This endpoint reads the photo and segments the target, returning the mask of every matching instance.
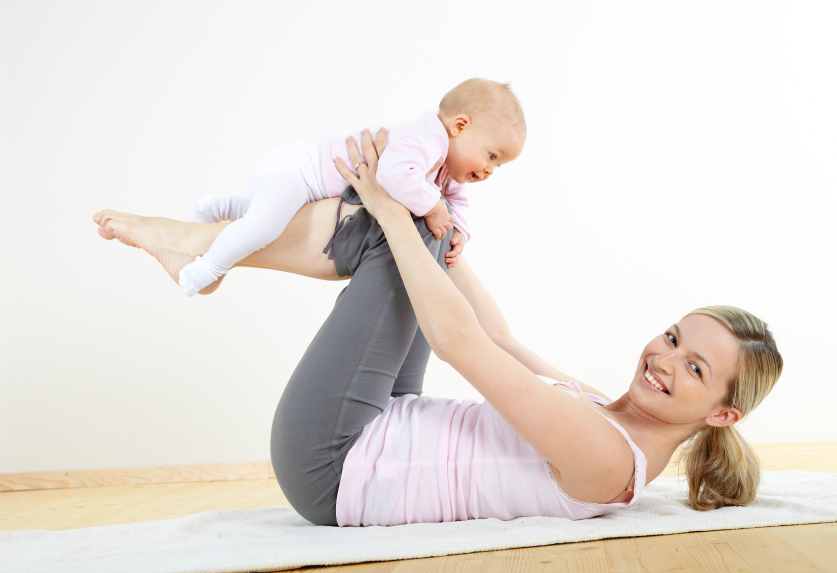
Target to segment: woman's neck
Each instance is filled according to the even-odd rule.
[[[608,414],[626,430],[632,439],[643,452],[648,460],[647,481],[651,481],[663,471],[678,448],[682,443],[702,428],[692,424],[673,424],[654,417],[637,407],[626,393],[615,401],[604,407]]]

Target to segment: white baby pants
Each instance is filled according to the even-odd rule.
[[[272,150],[258,164],[254,170],[249,187],[249,197],[239,196],[212,195],[199,200],[189,218],[190,222],[206,223],[229,220],[234,221],[220,233],[208,251],[180,271],[179,283],[184,293],[192,296],[225,274],[238,262],[277,239],[295,214],[306,203],[326,198],[321,162],[320,142],[298,142]]]

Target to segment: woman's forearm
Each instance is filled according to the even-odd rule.
[[[377,213],[378,221],[384,231],[420,326],[430,346],[440,359],[450,362],[451,356],[455,356],[459,342],[483,333],[473,309],[428,251],[420,237],[408,212],[395,203],[394,208],[384,209]]]
[[[584,392],[590,393],[609,400],[612,400],[599,390],[572,377],[562,372],[550,364],[533,351],[521,343],[510,334],[492,339],[497,345],[520,362],[535,374],[546,377],[553,380],[562,382],[575,381]]]
[[[512,333],[505,318],[496,302],[463,257],[457,266],[451,269],[449,273],[451,280],[457,288],[464,296],[473,309],[482,328],[493,342],[535,374],[547,377],[553,380],[565,382],[575,379],[557,369],[530,349],[517,340]],[[599,391],[583,383],[578,382],[584,391],[607,398]]]

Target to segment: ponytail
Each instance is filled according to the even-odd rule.
[[[693,510],[705,511],[729,505],[744,506],[754,501],[760,480],[759,459],[753,449],[733,426],[718,427],[708,426],[699,432],[686,446],[681,458],[684,464],[689,488],[688,503]]]
[[[721,427],[707,426],[690,439],[684,446],[680,459],[684,462],[689,490],[688,504],[694,509],[703,511],[730,505],[746,506],[754,500],[760,480],[760,469],[757,454],[732,425]],[[724,406],[737,408],[744,417],[759,405],[774,386],[783,369],[783,360],[767,324],[746,311],[730,306],[708,306],[696,310],[689,314],[701,314],[713,317],[734,333],[740,345],[738,372],[730,382]]]

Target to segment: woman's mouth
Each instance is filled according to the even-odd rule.
[[[647,365],[643,375],[643,385],[652,390],[668,395],[670,394],[667,388],[652,375]]]

